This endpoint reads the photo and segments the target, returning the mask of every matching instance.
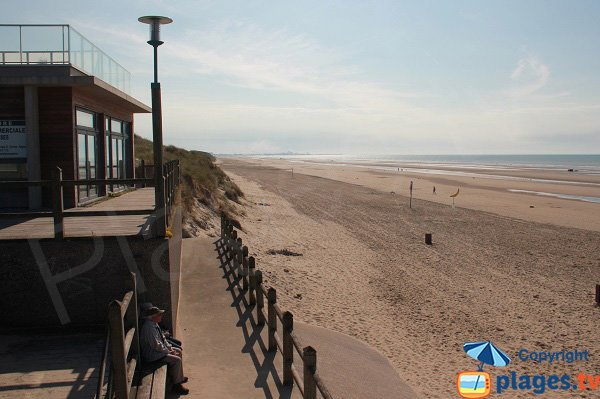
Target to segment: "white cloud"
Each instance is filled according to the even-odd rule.
[[[253,25],[237,23],[224,23],[208,31],[190,31],[186,40],[170,44],[168,48],[168,57],[189,65],[193,73],[213,76],[229,85],[251,89],[290,93],[305,96],[306,106],[310,107],[318,100],[325,100],[340,108],[352,108],[357,111],[394,113],[419,111],[404,99],[423,96],[421,93],[401,92],[384,87],[381,83],[372,81],[363,77],[360,70],[345,65],[342,55],[328,48],[324,48],[303,35],[294,35],[282,30],[274,31],[265,31]]]
[[[513,97],[525,97],[535,93],[547,85],[550,78],[550,68],[533,55],[527,55],[527,56],[519,60],[516,67],[511,73],[510,77],[514,85],[508,92],[509,95]]]

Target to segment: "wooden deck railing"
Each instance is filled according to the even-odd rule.
[[[175,203],[177,188],[180,182],[180,171],[179,160],[175,160],[167,162],[163,166],[163,176],[165,199],[165,213],[166,221],[165,226],[170,226],[172,221],[172,216],[173,206]]]
[[[6,190],[12,188],[47,187],[52,192],[52,211],[14,212],[0,212],[0,218],[29,218],[54,217],[54,239],[64,239],[64,217],[116,216],[123,215],[141,215],[153,213],[156,209],[112,210],[79,210],[75,212],[65,212],[64,203],[63,188],[68,187],[94,185],[131,185],[154,186],[154,179],[150,178],[104,179],[63,180],[62,175],[62,170],[57,167],[53,174],[53,180],[27,181],[0,181],[0,190]],[[176,192],[180,181],[180,168],[178,159],[163,165],[163,183],[165,187],[165,199],[166,209],[165,213],[166,227],[170,224],[171,213],[176,196]]]
[[[226,255],[226,258],[231,260],[232,272],[235,278],[242,281],[242,290],[248,297],[248,304],[255,307],[257,324],[261,326],[268,325],[268,351],[279,351],[283,359],[283,385],[291,386],[295,383],[304,399],[317,399],[317,389],[324,399],[333,399],[323,380],[317,372],[317,352],[312,346],[304,346],[299,338],[294,332],[294,322],[292,313],[281,309],[277,302],[277,293],[275,287],[265,288],[261,271],[256,269],[256,263],[254,257],[248,257],[248,249],[237,235],[232,222],[222,213],[221,218],[221,245]],[[294,363],[295,351],[301,360],[303,372],[302,378]],[[277,333],[279,324],[281,324],[281,334]],[[267,301],[267,311],[265,314],[265,297]]]
[[[96,399],[104,398],[109,399],[128,399],[134,375],[140,354],[139,339],[137,296],[135,274],[131,273],[127,281],[127,291],[121,300],[114,300],[109,304],[108,318],[107,337],[99,372]]]

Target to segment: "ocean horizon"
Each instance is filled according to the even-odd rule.
[[[396,154],[374,155],[326,154],[268,154],[260,155],[247,155],[251,157],[281,158],[286,159],[311,160],[325,162],[329,161],[338,162],[358,161],[363,162],[373,161],[378,162],[390,162],[447,165],[459,166],[463,165],[468,166],[517,167],[527,168],[572,169],[584,172],[593,172],[600,173],[600,154],[484,154],[408,155]]]

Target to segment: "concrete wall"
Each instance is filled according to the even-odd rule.
[[[181,228],[171,239],[144,239],[140,237],[113,237],[70,239],[62,241],[48,240],[26,240],[0,241],[0,307],[3,311],[3,321],[0,325],[0,333],[15,329],[88,326],[106,323],[108,304],[111,300],[122,297],[125,291],[124,279],[131,269],[138,277],[138,303],[149,302],[168,310],[163,320],[166,327],[172,330],[176,316],[179,298],[180,263],[181,255]]]

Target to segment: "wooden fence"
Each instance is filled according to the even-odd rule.
[[[312,346],[303,346],[299,338],[294,332],[293,314],[288,311],[284,311],[278,306],[276,289],[272,287],[266,289],[263,283],[262,271],[256,269],[255,257],[248,257],[248,248],[243,246],[242,239],[238,237],[231,220],[222,213],[221,218],[221,245],[228,261],[230,260],[234,277],[242,281],[242,291],[248,295],[248,305],[255,306],[257,323],[260,326],[268,325],[268,351],[280,351],[283,359],[283,384],[290,387],[295,383],[304,399],[317,399],[317,389],[324,399],[333,399],[323,380],[317,372],[317,352]],[[303,377],[301,377],[294,363],[294,352],[297,353],[302,363]],[[281,334],[277,333],[279,322],[281,326]],[[265,297],[266,301],[267,312],[265,314]]]
[[[96,399],[105,398],[128,399],[129,394],[140,353],[137,305],[137,296],[135,274],[131,273],[126,280],[128,290],[121,300],[114,300],[109,304],[107,335],[105,346],[99,371]]]
[[[139,178],[115,179],[95,179],[63,180],[62,171],[58,166],[54,171],[52,180],[28,181],[0,181],[0,190],[12,188],[48,187],[52,194],[52,211],[14,212],[0,212],[0,218],[31,218],[52,217],[54,221],[54,239],[64,239],[64,217],[116,216],[123,215],[143,215],[153,213],[156,209],[118,210],[101,211],[97,210],[89,210],[73,212],[65,212],[63,191],[64,187],[95,185],[131,185],[154,186],[154,179],[145,177]],[[178,159],[163,165],[163,182],[165,189],[165,214],[155,216],[165,218],[165,226],[169,226],[172,208],[175,200],[175,194],[180,181],[180,168]]]

